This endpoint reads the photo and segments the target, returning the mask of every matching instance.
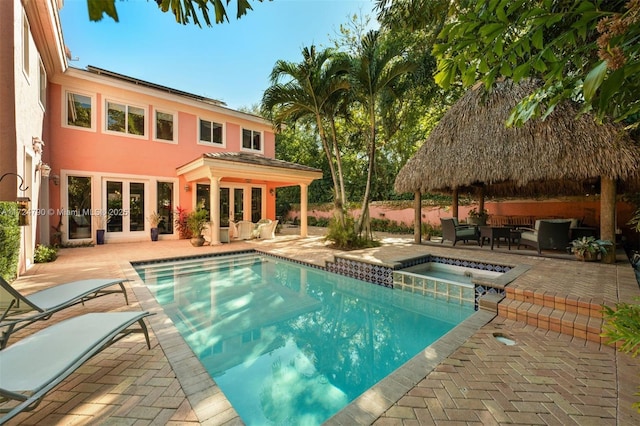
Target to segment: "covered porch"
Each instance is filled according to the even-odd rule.
[[[185,180],[185,187],[192,195],[192,208],[206,208],[210,213],[210,244],[215,245],[220,244],[220,229],[233,220],[257,221],[261,219],[276,219],[276,187],[300,186],[300,237],[308,236],[307,220],[308,186],[316,179],[322,178],[322,170],[298,164],[247,153],[220,152],[222,153],[207,153],[182,166],[177,168],[177,176]]]

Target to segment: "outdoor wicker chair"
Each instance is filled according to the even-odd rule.
[[[569,236],[571,220],[555,219],[548,220],[537,220],[534,229],[524,229],[521,233],[518,244],[518,249],[523,245],[535,248],[540,255],[542,250],[565,250],[569,244]]]
[[[441,243],[445,240],[452,241],[454,246],[456,245],[457,241],[467,242],[474,239],[480,245],[480,239],[478,229],[475,225],[463,225],[459,224],[457,218],[441,218],[442,233],[443,237]]]

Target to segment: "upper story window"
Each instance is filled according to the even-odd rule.
[[[223,134],[223,125],[215,122],[203,119],[200,119],[199,134],[199,141],[202,143],[206,143],[224,145]]]
[[[109,131],[123,133],[131,135],[141,136],[145,136],[145,109],[140,107],[110,101],[106,101],[106,130]]]
[[[66,92],[66,115],[64,123],[65,126],[72,126],[82,128],[91,129],[95,128],[94,114],[93,107],[94,100],[93,96],[71,92]]]
[[[46,71],[42,62],[40,62],[39,73],[39,100],[42,107],[46,109],[46,96],[47,80],[47,76]]]
[[[262,140],[262,133],[258,131],[242,128],[242,149],[246,150],[261,151],[262,149],[261,138]]]
[[[23,70],[26,76],[29,77],[30,61],[30,28],[28,20],[26,16],[27,15],[23,15],[22,24],[22,50]]]
[[[174,142],[174,130],[175,126],[174,123],[175,121],[173,113],[156,110],[155,113],[155,140]]]

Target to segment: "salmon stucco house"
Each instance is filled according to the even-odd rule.
[[[162,86],[91,66],[84,70],[70,67],[58,15],[62,0],[9,0],[0,2],[0,168],[0,201],[29,200],[29,222],[22,229],[20,271],[26,269],[33,261],[34,246],[39,242],[45,244],[57,238],[63,243],[96,242],[96,230],[104,227],[106,243],[148,240],[150,232],[149,216],[156,211],[160,216],[160,239],[178,239],[174,221],[176,209],[180,207],[189,211],[202,207],[210,212],[211,244],[220,243],[220,228],[228,227],[229,221],[275,219],[275,188],[298,185],[301,189],[301,235],[306,236],[306,205],[308,184],[323,176],[319,170],[275,159],[275,137],[271,123],[260,117],[228,108],[222,102]]]

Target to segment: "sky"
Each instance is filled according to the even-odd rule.
[[[83,69],[90,65],[153,83],[223,101],[232,109],[248,108],[260,103],[264,91],[269,85],[269,75],[277,60],[301,62],[303,47],[311,45],[330,47],[332,39],[336,39],[341,24],[347,24],[353,14],[370,16],[375,26],[374,0],[277,0],[261,2],[250,0],[253,10],[239,20],[235,18],[237,0],[233,0],[227,9],[230,22],[201,28],[192,24],[186,26],[176,23],[173,13],[161,13],[154,0],[116,0],[119,23],[106,16],[99,22],[91,22],[88,17],[86,0],[65,0],[60,15],[65,44],[71,52],[70,66]]]

